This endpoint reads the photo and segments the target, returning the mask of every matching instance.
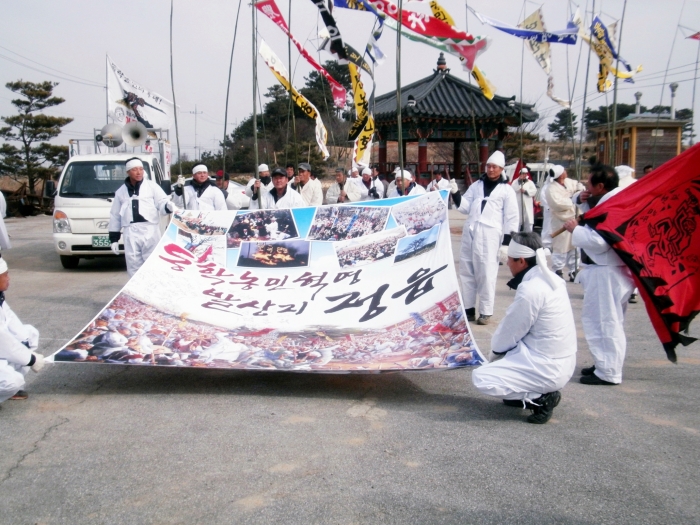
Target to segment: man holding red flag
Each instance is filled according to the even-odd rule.
[[[581,226],[576,219],[569,219],[563,227],[572,234],[573,245],[581,249],[582,270],[576,280],[583,285],[584,293],[582,313],[582,322],[584,333],[595,364],[582,370],[581,383],[592,385],[614,385],[622,382],[622,368],[626,351],[626,339],[624,329],[624,319],[628,301],[634,289],[634,284],[630,271],[608,243],[591,226]],[[593,167],[586,186],[586,191],[581,192],[578,198],[583,209],[586,210],[604,202],[621,191],[618,187],[619,178],[614,169],[608,166],[599,165]]]

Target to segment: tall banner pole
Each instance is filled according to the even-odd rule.
[[[173,61],[172,44],[173,20],[174,0],[171,0],[170,25],[170,63],[171,85],[173,96],[173,110],[175,122],[176,142],[177,146],[178,158],[179,175],[182,176],[182,161],[180,152],[179,133],[177,114],[177,108],[174,85]],[[187,209],[186,195],[184,185],[183,188],[182,196],[183,200],[183,208]]]
[[[253,3],[251,4],[252,22],[252,51],[253,83],[253,90],[252,94],[253,100],[253,127],[254,149],[254,160],[255,164],[254,169],[255,178],[259,180],[259,173],[258,171],[259,161],[257,127],[257,106],[256,102],[257,84],[257,38],[256,15],[256,9]],[[258,199],[261,197],[258,194]]]
[[[402,6],[403,0],[398,0],[398,7],[397,51],[396,60],[396,81],[397,103],[397,123],[398,145],[398,155],[400,172],[400,176],[402,180],[402,188],[404,187],[403,174],[404,164],[405,160],[403,156],[402,118],[401,99],[401,47],[402,25]]]

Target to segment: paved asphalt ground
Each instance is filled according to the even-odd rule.
[[[622,386],[611,387],[579,385],[579,370],[592,362],[579,324],[578,368],[549,424],[541,426],[526,424],[527,411],[511,408],[477,393],[470,383],[471,370],[340,376],[60,364],[49,365],[38,376],[30,372],[28,401],[6,401],[0,410],[0,524],[338,523],[450,523],[585,524],[700,523],[700,343],[679,350],[679,365],[669,364],[650,325],[642,303],[627,310],[628,353]],[[39,327],[43,354],[49,355],[81,330],[127,280],[123,259],[82,261],[77,271],[63,270],[52,247],[50,216],[7,220],[14,247],[3,254],[12,269],[8,301],[23,321]],[[491,335],[514,294],[506,288],[507,267],[500,268],[494,325],[471,327],[482,350],[488,353]],[[578,323],[582,297],[580,285],[567,284]],[[462,220],[451,211],[452,232],[460,232]],[[459,236],[452,235],[457,254]]]

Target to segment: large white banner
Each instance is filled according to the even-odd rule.
[[[155,252],[106,308],[78,335],[53,356],[54,361],[321,372],[360,372],[455,368],[483,363],[466,321],[453,262],[447,210],[447,190],[421,196],[289,210],[264,210],[229,212],[177,212]]]
[[[148,128],[163,129],[169,129],[173,116],[173,103],[154,92],[142,86],[129,77],[107,56],[108,84],[108,112],[115,122],[122,125],[132,121],[138,121]]]

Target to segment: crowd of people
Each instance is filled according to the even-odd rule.
[[[333,206],[318,207],[308,236],[309,240],[329,241],[337,241],[356,238],[383,231],[390,212],[390,207],[369,207],[336,205]]]
[[[243,241],[278,241],[298,237],[298,231],[291,212],[287,210],[258,210],[240,214],[236,216],[228,231],[227,247],[232,248],[238,248]]]
[[[359,266],[367,264],[393,256],[398,242],[402,238],[406,236],[405,228],[396,228],[387,233],[387,235],[377,234],[364,239],[360,239],[340,246],[336,245],[336,253],[340,267]]]
[[[397,223],[406,227],[408,235],[414,235],[426,230],[430,230],[434,225],[441,224],[447,219],[447,206],[439,193],[431,193],[423,198],[414,200],[398,205],[392,207],[392,214]]]
[[[122,293],[80,334],[55,356],[56,361],[89,362],[196,367],[309,371],[316,370],[352,370],[359,371],[437,368],[449,368],[479,364],[481,360],[468,331],[456,292],[426,310],[388,327],[356,333],[320,325],[299,331],[284,331],[273,328],[260,329],[242,328],[230,330],[168,314]]]
[[[223,235],[227,233],[229,225],[217,225],[212,217],[206,213],[191,214],[177,213],[173,214],[173,221],[177,226],[195,234],[208,236]]]

